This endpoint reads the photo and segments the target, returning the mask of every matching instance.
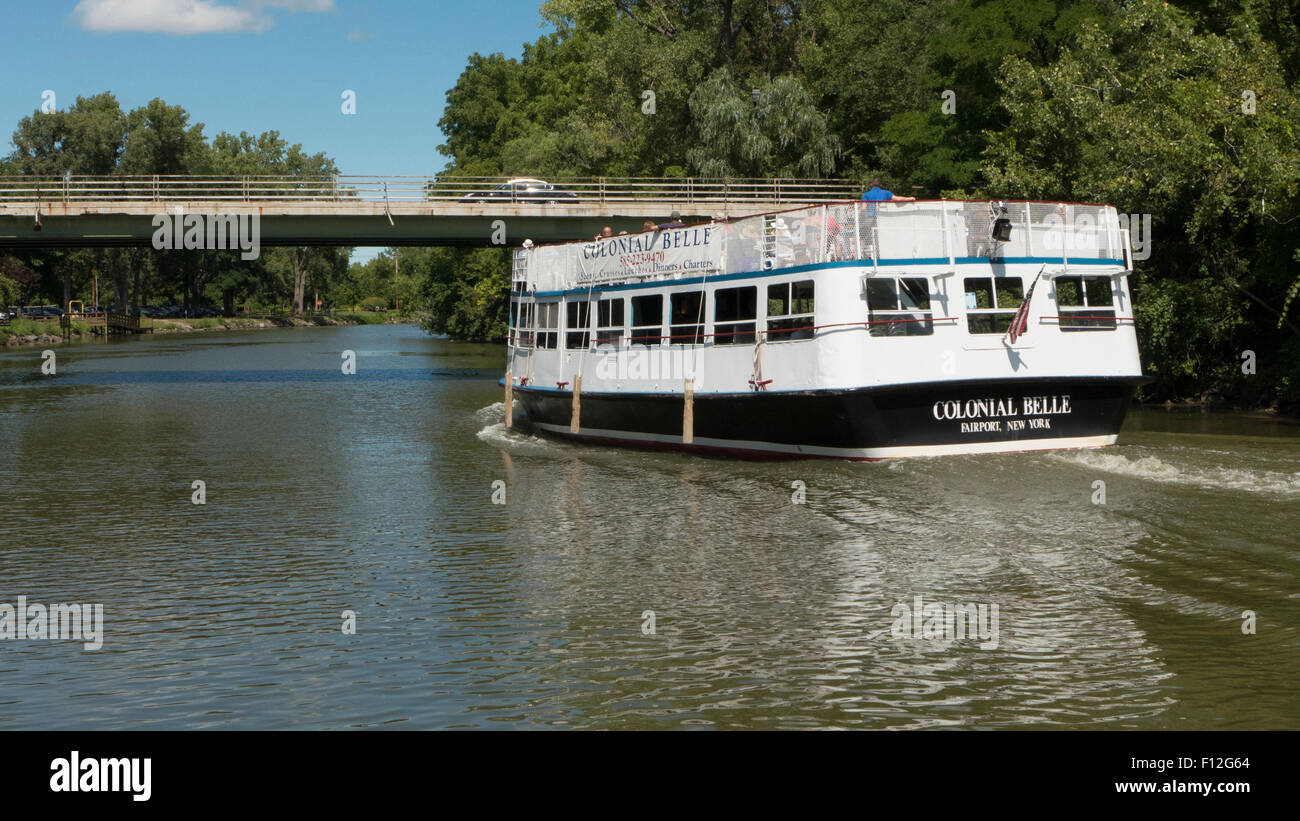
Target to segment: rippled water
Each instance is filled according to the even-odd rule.
[[[731,461],[570,445],[503,428],[500,348],[450,343],[401,325],[157,337],[59,349],[57,376],[40,376],[39,350],[0,352],[0,602],[103,602],[107,630],[98,652],[72,641],[0,640],[0,728],[273,728],[566,726],[615,728],[974,727],[1300,728],[1300,585],[1300,425],[1258,416],[1146,409],[1133,414],[1117,447],[1096,451],[860,463]],[[997,645],[896,634],[892,610],[923,602],[998,605]],[[339,372],[343,349],[358,353],[357,374]],[[207,505],[191,505],[193,480],[206,482]],[[341,632],[343,610],[357,613],[356,635]],[[1256,634],[1242,635],[1244,610],[1256,612]],[[504,482],[505,505],[493,504],[493,482]]]

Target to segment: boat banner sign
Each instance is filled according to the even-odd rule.
[[[570,246],[578,255],[578,283],[608,283],[620,280],[686,273],[700,273],[720,267],[722,245],[720,228],[714,225],[700,225],[603,238],[580,246]]]

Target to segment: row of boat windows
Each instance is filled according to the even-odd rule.
[[[761,321],[758,313],[759,285],[712,290],[712,316],[706,317],[706,291],[697,291],[599,299],[511,304],[511,324],[521,345],[549,349],[558,348],[561,337],[560,314],[564,310],[564,348],[588,349],[594,339],[597,347],[617,346],[623,338],[634,345],[698,345],[711,338],[715,345],[752,344],[758,339],[760,323],[767,343],[806,339],[814,336],[815,290],[813,280],[769,284],[765,289],[766,311]],[[869,333],[873,336],[933,335],[934,319],[927,277],[870,277],[865,283]],[[1025,296],[1021,277],[967,277],[963,281],[967,328],[971,334],[1004,334]],[[1054,282],[1060,328],[1070,330],[1115,327],[1114,296],[1109,276],[1056,278]],[[712,319],[713,334],[706,333],[706,318]],[[596,312],[594,326],[590,312],[594,303]]]
[[[895,277],[872,277],[866,280],[866,293],[869,315],[869,333],[874,336],[896,336],[929,335],[933,333],[933,316],[928,278],[899,276]],[[1109,276],[1063,276],[1053,279],[1058,311],[1055,320],[1061,329],[1067,331],[1097,328],[1116,328],[1114,294]],[[1019,277],[970,277],[962,279],[967,331],[972,334],[1005,334],[1025,297],[1023,280]]]
[[[698,291],[565,302],[564,348],[587,349],[593,336],[598,347],[615,346],[625,337],[633,345],[684,345],[701,344],[711,337],[716,345],[753,344],[759,334],[758,286],[723,288],[712,291],[713,334],[706,334],[706,292]],[[812,338],[815,307],[815,287],[812,280],[769,284],[766,288],[765,340],[775,342]],[[533,345],[538,348],[557,348],[560,339],[558,302],[512,303],[511,320],[522,345]],[[589,312],[594,302],[596,315],[593,329]]]

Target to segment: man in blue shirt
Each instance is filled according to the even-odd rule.
[[[862,201],[885,202],[906,202],[915,201],[916,197],[898,196],[889,191],[881,188],[881,181],[879,177],[874,177],[871,183],[872,187],[862,195]]]
[[[915,201],[915,197],[898,196],[889,191],[882,188],[880,178],[876,177],[872,179],[872,187],[862,195],[862,200],[873,204],[865,206],[865,235],[864,244],[870,248],[870,254],[874,255],[879,245],[876,202],[910,202]],[[865,259],[868,255],[868,248],[862,248],[862,255]]]
[[[670,221],[666,223],[656,226],[660,229],[665,229],[686,227],[684,222],[681,219],[679,211],[673,210],[670,216]]]

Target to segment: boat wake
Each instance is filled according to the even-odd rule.
[[[1111,452],[1075,451],[1051,454],[1050,458],[1073,463],[1088,468],[1163,483],[1197,487],[1214,490],[1232,490],[1288,494],[1300,494],[1300,474],[1258,469],[1250,469],[1215,466],[1177,466],[1154,456],[1131,457]]]
[[[531,452],[552,451],[557,447],[556,443],[533,434],[528,426],[521,407],[516,403],[513,428],[507,429],[504,422],[505,411],[503,402],[496,402],[475,412],[475,418],[482,426],[475,436],[484,442],[514,452]]]
[[[504,423],[504,402],[495,402],[485,407],[478,409],[475,413],[475,418],[481,423],[486,425],[496,422]]]

